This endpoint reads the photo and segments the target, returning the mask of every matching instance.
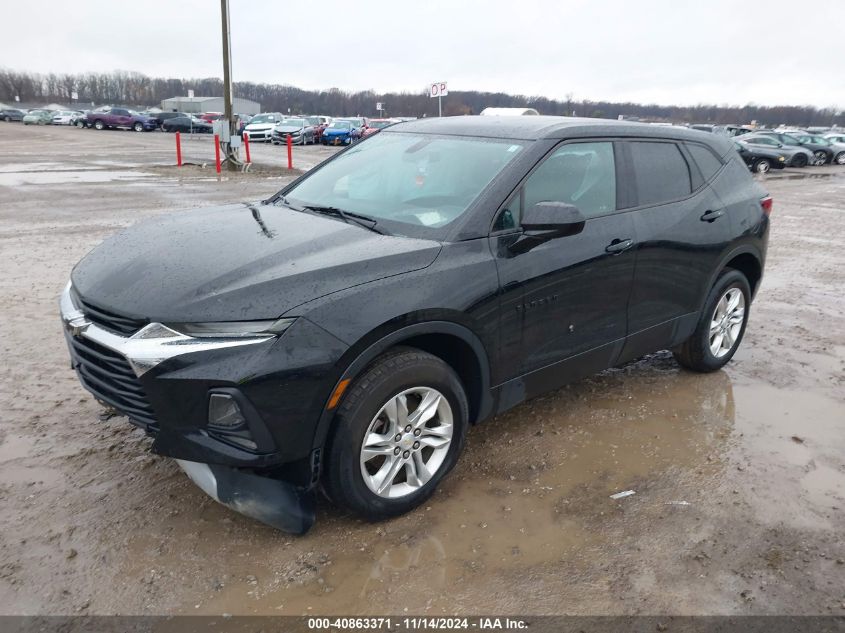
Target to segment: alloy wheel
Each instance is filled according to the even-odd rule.
[[[757,163],[755,171],[762,174],[766,173],[770,171],[770,163],[766,160],[762,160]]]
[[[723,295],[717,304],[711,319],[709,334],[709,342],[710,350],[714,357],[720,358],[731,352],[739,337],[743,325],[745,314],[745,297],[739,288],[734,287],[728,289]]]
[[[843,151],[836,155],[835,159],[834,159],[837,164],[840,165],[845,165],[845,151]]]
[[[819,150],[814,153],[815,161],[815,165],[822,165],[826,163],[827,159],[827,154],[823,151]]]
[[[389,399],[380,409],[371,422],[364,436],[360,453],[360,468],[365,485],[375,494],[383,498],[399,498],[416,492],[426,485],[444,464],[452,441],[453,429],[453,413],[447,398],[438,391],[429,387],[420,386],[404,390]]]

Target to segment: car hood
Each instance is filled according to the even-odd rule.
[[[269,123],[253,123],[246,125],[245,130],[262,130],[271,129],[277,124],[267,122]]]
[[[117,233],[87,254],[75,267],[70,278],[78,294],[85,300],[107,310],[133,318],[164,322],[191,322],[274,319],[309,301],[353,286],[427,267],[434,261],[441,248],[439,242],[379,234],[339,220],[271,205],[241,203],[157,217]]]
[[[338,135],[349,134],[353,130],[349,129],[328,128],[323,131],[324,135]]]
[[[298,126],[292,126],[288,125],[284,126],[279,125],[274,128],[276,132],[285,133],[289,133],[300,132],[305,128]]]

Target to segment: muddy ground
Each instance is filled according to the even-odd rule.
[[[359,522],[322,502],[314,529],[304,537],[288,537],[227,510],[202,494],[171,461],[148,453],[151,441],[121,418],[100,419],[101,407],[82,389],[70,368],[57,313],[57,298],[75,261],[114,230],[154,214],[227,201],[258,199],[275,192],[285,180],[283,150],[265,146],[252,149],[257,174],[215,177],[212,169],[164,167],[175,160],[171,135],[0,125],[0,501],[0,614],[147,613],[342,614],[845,614],[845,301],[842,289],[845,229],[845,170],[831,166],[769,176],[764,183],[775,198],[768,266],[741,350],[725,370],[705,376],[681,371],[666,352],[599,375],[526,404],[471,431],[462,461],[425,508],[380,525]],[[209,139],[187,140],[186,158],[199,163],[212,159]],[[297,151],[297,166],[307,169],[331,152],[324,147]],[[630,489],[637,494],[614,502],[608,495]]]

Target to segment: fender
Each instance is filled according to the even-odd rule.
[[[349,364],[333,386],[324,404],[317,424],[312,449],[320,449],[325,443],[334,413],[334,409],[328,410],[329,399],[342,380],[353,380],[377,357],[386,350],[410,338],[424,334],[443,334],[455,336],[468,344],[474,352],[481,370],[482,391],[477,422],[492,414],[494,404],[490,392],[490,372],[489,359],[485,348],[478,336],[467,327],[450,321],[425,321],[402,327],[384,336],[368,346]]]
[[[761,281],[764,261],[759,248],[752,242],[748,242],[739,245],[723,254],[708,281],[707,290],[701,300],[698,311],[700,313],[704,306],[703,305],[708,293],[715,283],[716,280],[729,261],[739,255],[748,254],[752,255],[760,264],[761,272]],[[759,289],[759,282],[754,293]]]

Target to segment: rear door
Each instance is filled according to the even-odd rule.
[[[634,271],[634,226],[630,214],[618,213],[616,160],[613,141],[596,139],[561,144],[540,163],[499,213],[494,224],[491,242],[499,273],[501,293],[501,366],[505,368],[502,379],[513,382],[502,394],[505,405],[532,396],[611,365],[621,348],[626,332],[626,312]],[[556,201],[575,204],[586,217],[583,230],[578,234],[551,239],[526,252],[514,253],[509,248],[520,236],[519,220],[522,210],[541,201]]]
[[[631,212],[638,240],[636,247],[637,262],[628,314],[628,339],[620,361],[628,360],[650,352],[677,344],[692,332],[713,272],[732,236],[731,218],[720,199],[708,184],[724,167],[721,159],[703,144],[651,139],[622,141],[624,159],[629,172]]]

